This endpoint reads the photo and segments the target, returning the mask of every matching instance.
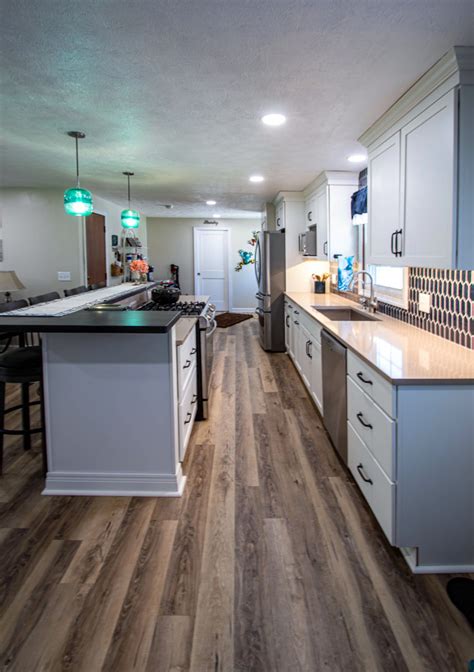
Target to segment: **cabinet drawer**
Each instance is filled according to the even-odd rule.
[[[322,327],[318,322],[305,312],[301,310],[301,321],[302,323],[308,331],[312,338],[320,344],[321,342],[321,333]]]
[[[179,346],[177,348],[178,384],[178,396],[181,401],[183,392],[187,385],[193,372],[196,367],[197,356],[196,353],[196,333],[195,329],[192,329],[185,341]]]
[[[394,389],[392,385],[369,365],[364,362],[350,351],[348,351],[347,362],[347,370],[348,374],[361,388],[370,397],[392,418],[396,418],[395,407],[395,398]]]
[[[395,465],[396,451],[395,434],[396,424],[383,410],[379,408],[369,396],[348,376],[347,381],[347,399],[348,419],[387,475],[390,479],[395,480]]]
[[[187,386],[184,391],[183,399],[179,405],[178,411],[179,433],[179,444],[180,460],[183,460],[192,430],[197,409],[197,370],[194,366],[192,374]]]
[[[394,544],[395,484],[390,481],[375,460],[349,421],[348,423],[348,465],[357,483],[390,543]]]

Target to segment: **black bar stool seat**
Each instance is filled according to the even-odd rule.
[[[31,447],[31,434],[43,432],[43,469],[45,469],[44,415],[43,408],[42,369],[42,359],[41,346],[33,346],[31,347],[22,347],[10,350],[0,356],[0,473],[2,473],[4,435],[23,435],[23,448],[28,451]],[[5,399],[6,383],[16,383],[21,384],[21,403],[5,409]],[[12,430],[5,428],[5,415],[20,409],[22,410],[22,429]],[[30,406],[41,404],[42,427],[30,429]],[[40,383],[40,401],[30,401],[30,385],[35,382]]]
[[[41,346],[35,346],[31,347],[23,347],[8,351],[0,356],[0,382],[9,383],[40,382],[42,373],[42,359]]]

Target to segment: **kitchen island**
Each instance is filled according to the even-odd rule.
[[[33,315],[18,312],[0,318],[0,327],[3,332],[39,332],[42,342],[44,402],[48,467],[44,495],[63,495],[179,496],[183,490],[185,479],[182,473],[180,455],[179,422],[180,413],[177,364],[176,326],[180,319],[180,312],[123,310],[111,311],[78,310],[55,317],[52,303],[43,305],[49,316],[41,315],[41,309]],[[129,292],[120,293],[120,302],[146,301],[150,286],[143,286],[140,291],[132,285]],[[187,347],[194,336],[192,329],[180,347]],[[92,291],[83,300],[90,305]],[[65,300],[60,300],[63,311]],[[189,420],[185,430],[190,431]]]

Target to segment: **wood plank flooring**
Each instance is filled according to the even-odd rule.
[[[0,665],[3,670],[29,671],[200,672],[331,672],[466,671],[468,658],[474,658],[474,633],[445,596],[446,576],[412,576],[398,551],[390,548],[348,472],[338,461],[300,379],[286,355],[263,353],[258,344],[254,319],[217,332],[210,420],[196,424],[185,466],[189,481],[181,499],[43,497],[38,437],[29,453],[23,452],[20,438],[10,437],[6,441],[4,477],[0,478]],[[14,386],[8,391],[11,403],[19,396]],[[19,413],[10,422],[19,424]]]

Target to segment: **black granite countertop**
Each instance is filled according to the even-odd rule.
[[[180,311],[136,311],[132,310],[116,311],[97,311],[83,310],[60,317],[29,317],[13,316],[0,318],[0,332],[5,333],[9,332],[18,333],[32,332],[45,333],[167,333],[181,317]]]

